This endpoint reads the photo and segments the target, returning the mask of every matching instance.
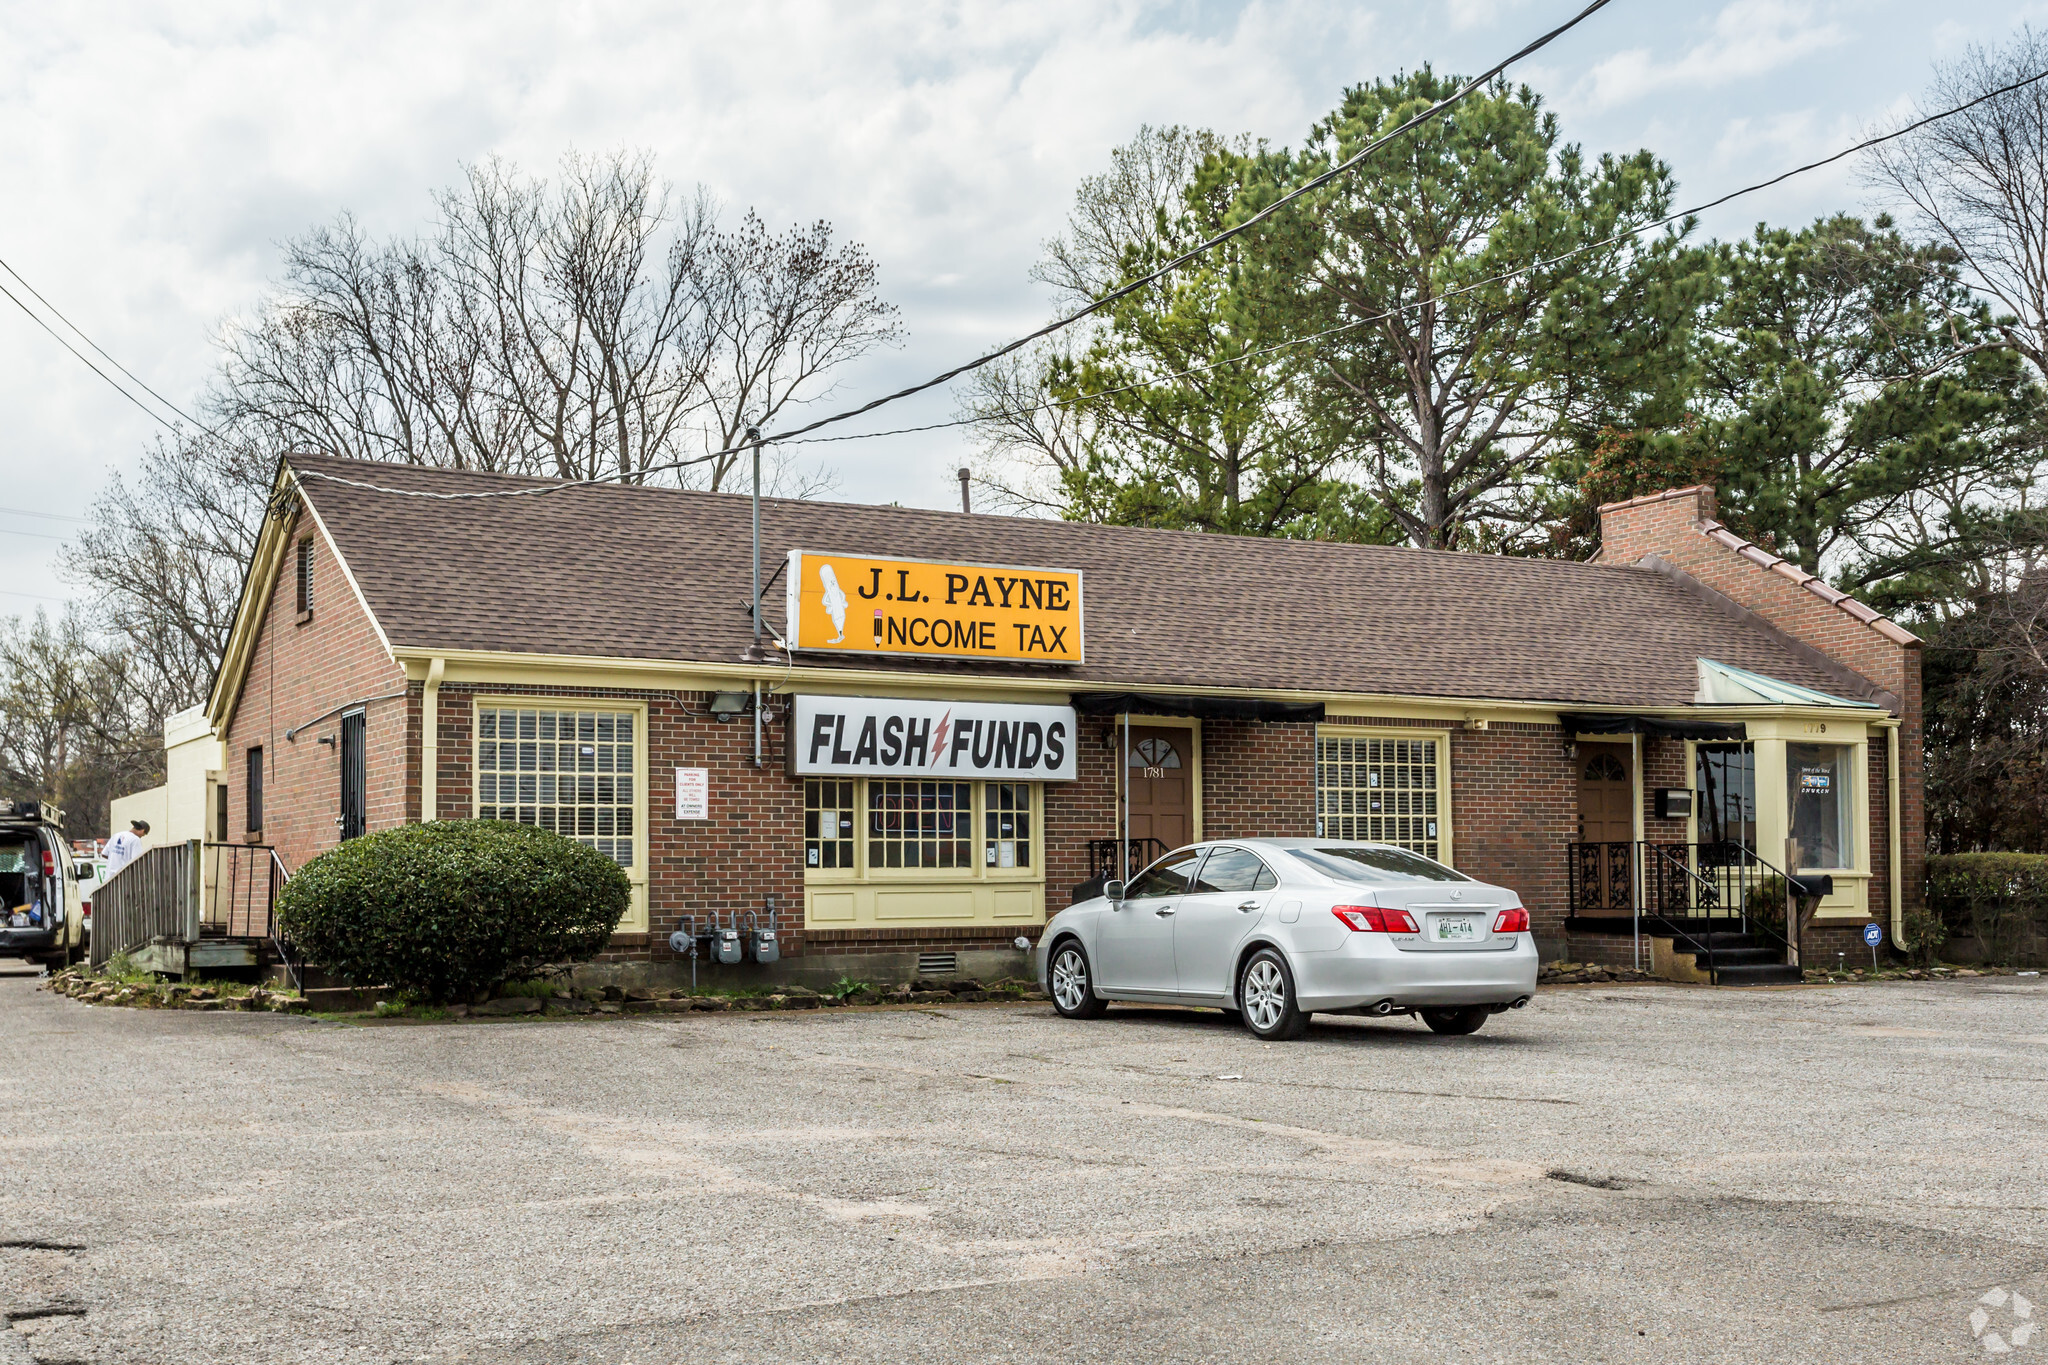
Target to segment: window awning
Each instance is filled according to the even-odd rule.
[[[1169,696],[1127,693],[1076,693],[1071,700],[1076,712],[1086,715],[1134,714],[1221,719],[1245,719],[1274,722],[1321,722],[1326,709],[1322,703],[1290,703],[1251,698],[1199,696]]]
[[[1705,741],[1741,740],[1746,738],[1746,726],[1740,722],[1717,722],[1691,719],[1647,716],[1561,713],[1560,720],[1567,734],[1636,734]]]

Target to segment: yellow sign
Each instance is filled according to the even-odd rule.
[[[791,551],[787,568],[788,643],[793,650],[1077,664],[1083,663],[1082,576],[1078,571],[933,562]]]

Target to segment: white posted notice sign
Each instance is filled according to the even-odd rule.
[[[709,799],[708,770],[704,768],[677,768],[675,772],[676,786],[676,819],[681,820],[709,820]]]

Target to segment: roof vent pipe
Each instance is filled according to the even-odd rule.
[[[963,514],[971,513],[970,490],[970,483],[971,471],[965,467],[958,469],[958,477],[960,485],[961,510]]]

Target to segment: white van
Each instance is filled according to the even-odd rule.
[[[58,812],[46,803],[31,801],[0,802],[0,957],[23,958],[53,967],[67,965],[85,954],[85,904],[70,850],[58,826]]]

